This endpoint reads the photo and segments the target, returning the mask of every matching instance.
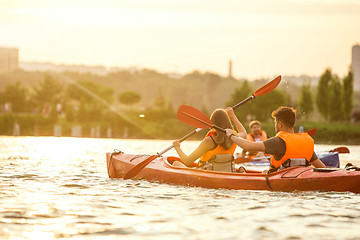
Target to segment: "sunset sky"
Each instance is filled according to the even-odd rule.
[[[318,76],[328,67],[341,76],[345,75],[351,62],[351,46],[360,43],[360,0],[354,0],[237,0],[220,1],[216,0],[62,0],[0,0],[0,46],[18,47],[20,51],[20,61],[52,62],[59,64],[77,64],[148,68],[164,72],[188,73],[194,70],[215,72],[221,75],[227,75],[229,59],[233,60],[233,75],[238,78],[243,77],[251,79],[276,75],[296,75],[305,74]]]

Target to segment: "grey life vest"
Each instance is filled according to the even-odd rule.
[[[219,155],[215,155],[212,157],[206,162],[199,161],[199,162],[204,164],[201,167],[202,169],[207,170],[217,171],[226,172],[235,172],[234,157],[232,154],[217,154]]]

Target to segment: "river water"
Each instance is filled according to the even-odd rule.
[[[119,179],[109,179],[107,175],[105,153],[117,148],[127,153],[142,153],[151,154],[162,150],[171,145],[171,141],[147,140],[128,140],[44,137],[0,137],[0,239],[360,239],[360,194],[328,192],[300,192],[284,193],[280,192],[213,189],[206,189]],[[340,154],[341,165],[351,162],[360,167],[360,146],[348,146],[351,154]],[[189,153],[200,142],[188,140],[181,145]],[[331,145],[316,145],[316,151],[330,150],[338,146]],[[165,155],[171,155],[175,153],[172,149]]]

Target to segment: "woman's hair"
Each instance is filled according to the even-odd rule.
[[[217,109],[211,114],[210,118],[213,124],[222,128],[225,129],[229,128],[232,129],[232,126],[229,118],[228,115],[225,110],[221,109]],[[226,134],[219,131],[216,131],[216,132],[214,136],[216,136],[215,139],[216,143],[226,149],[230,149],[233,143],[226,135]]]

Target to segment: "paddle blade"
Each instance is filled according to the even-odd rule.
[[[182,122],[191,126],[198,128],[208,129],[212,127],[213,125],[211,121],[207,115],[199,110],[193,107],[186,105],[181,105],[178,110],[177,113],[177,118]]]
[[[338,147],[332,150],[329,151],[331,152],[346,153],[350,153],[350,150],[346,147]]]
[[[144,160],[140,163],[136,165],[125,174],[124,179],[130,179],[136,176],[141,170],[147,166],[150,162],[158,157],[157,155],[153,155]]]
[[[305,132],[307,133],[311,136],[314,136],[316,134],[317,130],[317,128],[313,128]]]
[[[253,95],[256,97],[264,95],[274,90],[279,84],[281,80],[281,75],[279,75],[271,81],[262,87],[257,90]]]

